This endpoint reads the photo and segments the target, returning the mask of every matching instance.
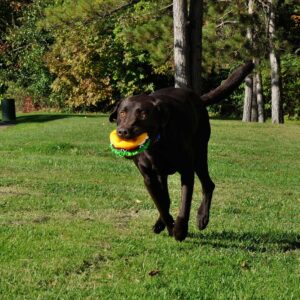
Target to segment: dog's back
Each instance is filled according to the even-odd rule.
[[[166,128],[169,135],[171,131],[177,133],[177,135],[181,134],[185,137],[184,140],[190,140],[193,147],[201,141],[207,143],[210,135],[210,129],[208,113],[204,103],[199,96],[189,89],[169,87],[155,91],[151,96],[159,98],[165,105],[170,115],[170,119]]]

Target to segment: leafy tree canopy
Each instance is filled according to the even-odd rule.
[[[173,84],[173,33],[172,0],[48,0],[16,1],[0,0],[0,82],[2,94],[5,90],[4,86],[8,87],[6,94],[16,97],[19,93],[20,99],[26,95],[30,95],[41,104],[46,106],[69,107],[76,109],[105,109],[116,100],[129,94],[142,93]],[[248,15],[246,1],[236,0],[234,1],[204,1],[203,42],[203,62],[204,90],[209,90],[218,84],[239,63],[257,54],[261,58],[265,87],[265,94],[269,94],[267,57],[268,49],[266,23],[267,1],[256,0],[256,10],[252,17]],[[281,51],[284,94],[286,111],[292,116],[299,111],[295,95],[299,89],[299,27],[300,21],[299,4],[296,0],[276,1],[278,35],[276,41],[276,48]],[[239,114],[243,98],[242,88],[231,100],[234,105],[224,110],[221,106],[221,111],[231,114]],[[255,47],[246,40],[246,29],[249,25],[253,26]]]

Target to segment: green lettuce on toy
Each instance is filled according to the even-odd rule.
[[[119,156],[124,157],[131,157],[136,155],[144,151],[149,147],[150,143],[150,139],[147,133],[143,133],[136,137],[132,139],[127,140],[120,138],[117,134],[116,130],[113,130],[110,134],[110,147],[113,153]]]

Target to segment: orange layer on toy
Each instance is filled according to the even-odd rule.
[[[127,140],[120,138],[117,134],[116,130],[113,130],[110,135],[110,141],[113,146],[118,149],[132,150],[135,149],[141,145],[148,139],[148,135],[147,133],[143,133],[136,137],[132,139]]]

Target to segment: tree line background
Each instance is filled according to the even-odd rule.
[[[174,84],[173,23],[172,0],[135,0],[131,1],[115,0],[23,0],[16,1],[0,0],[0,97],[14,97],[20,106],[26,96],[31,96],[40,107],[79,111],[107,111],[116,100],[128,95],[148,92]],[[271,116],[271,84],[273,73],[270,62],[270,53],[275,52],[279,63],[278,85],[281,91],[281,103],[284,114],[291,118],[300,118],[300,91],[300,8],[299,1],[277,1],[263,0],[235,1],[220,0],[218,1],[203,1],[202,54],[202,93],[206,92],[217,86],[237,66],[246,60],[253,59],[256,63],[256,73],[228,99],[220,105],[211,107],[211,112],[221,116],[242,117],[245,112],[247,100],[251,111],[257,104],[257,87],[261,92],[263,113],[265,117]],[[268,28],[271,18],[274,22],[275,32],[271,32]],[[262,83],[257,86],[257,79]]]

